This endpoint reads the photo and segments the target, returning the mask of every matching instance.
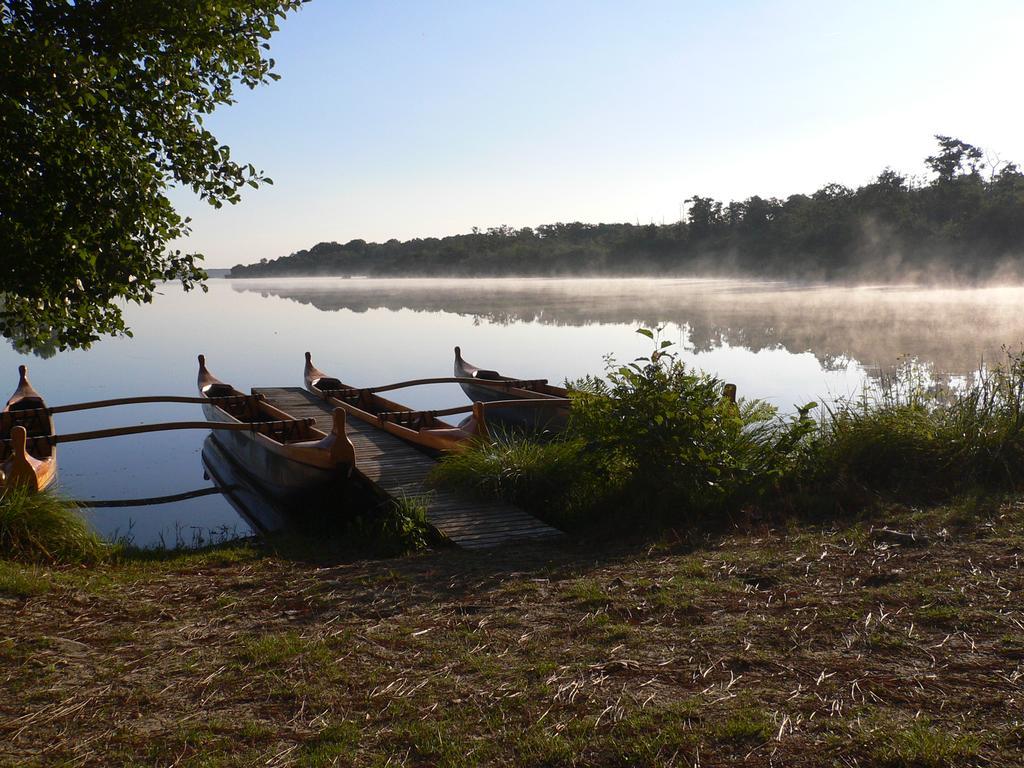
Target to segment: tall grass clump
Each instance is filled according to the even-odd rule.
[[[980,488],[996,490],[1018,490],[1024,487],[1024,357],[1008,352],[1001,364],[981,371],[973,380],[958,386],[933,387],[922,369],[908,364],[892,376],[883,378],[876,390],[855,400],[840,401],[823,410],[819,429],[805,447],[803,483],[830,491],[867,491],[923,501],[932,501]]]
[[[82,517],[78,510],[51,492],[29,493],[22,487],[16,486],[8,489],[0,499],[0,558],[29,562],[62,563],[94,562],[105,556],[107,547]]]
[[[342,530],[335,532],[348,547],[380,557],[388,557],[410,553],[427,547],[434,537],[433,531],[426,518],[427,500],[421,496],[403,496],[383,504],[371,505],[358,514],[348,517],[342,525]]]
[[[446,456],[434,469],[431,479],[434,483],[482,498],[502,498],[530,510],[542,510],[552,522],[571,527],[572,518],[589,506],[583,497],[592,486],[593,468],[584,453],[585,444],[582,440],[561,436],[548,440],[539,440],[525,433],[494,429],[490,440],[477,442],[464,451]]]

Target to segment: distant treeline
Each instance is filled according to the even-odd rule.
[[[456,236],[370,243],[360,240],[324,243],[280,258],[232,268],[231,277],[315,275],[435,276],[734,274],[805,279],[983,279],[1024,274],[1024,177],[1018,165],[989,157],[982,149],[952,137],[937,136],[938,152],[924,160],[931,173],[928,181],[910,178],[887,168],[873,181],[856,189],[830,183],[810,195],[796,194],[785,199],[756,197],[725,203],[701,195],[690,198],[686,220],[666,225],[560,223],[520,229],[503,226]]]

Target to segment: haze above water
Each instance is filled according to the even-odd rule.
[[[366,386],[413,378],[450,375],[453,345],[460,344],[468,361],[523,377],[561,381],[603,371],[605,353],[625,362],[650,350],[650,342],[635,333],[636,327],[662,325],[684,361],[738,384],[741,396],[765,398],[786,411],[803,402],[855,395],[865,380],[910,358],[929,366],[936,376],[965,376],[1024,341],[1024,287],[936,290],[907,287],[839,288],[756,281],[612,279],[366,279],[296,278],[280,280],[212,280],[207,294],[166,286],[154,305],[126,310],[135,338],[104,339],[89,350],[27,359],[8,348],[0,352],[0,363],[14,389],[17,363],[28,362],[32,380],[51,405],[140,394],[195,394],[196,353],[204,352],[217,376],[245,391],[254,386],[301,386],[302,352],[309,349],[319,367],[351,384]],[[199,458],[205,432],[171,432],[64,445],[59,453],[61,491],[77,499],[155,498],[210,486]],[[207,496],[164,505],[92,510],[89,515],[107,536],[129,533],[141,545],[218,530],[245,534],[247,525],[221,496]],[[56,416],[59,433],[136,423],[203,418],[197,405],[148,405]],[[398,399],[416,408],[439,408],[467,403],[457,385],[440,385],[403,391]]]

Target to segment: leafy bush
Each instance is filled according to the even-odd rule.
[[[653,354],[621,366],[609,358],[606,379],[590,377],[571,384],[572,411],[565,435],[550,442],[524,436],[503,436],[444,459],[434,474],[437,482],[481,495],[508,499],[563,527],[606,522],[616,528],[659,520],[675,522],[697,515],[713,516],[754,502],[796,466],[802,439],[815,426],[804,408],[795,419],[781,420],[773,407],[756,401],[735,403],[723,396],[724,382],[707,374],[690,372],[662,342]],[[654,340],[655,332],[641,328],[643,334]]]
[[[8,489],[0,500],[0,557],[19,561],[58,563],[97,561],[106,555],[107,547],[92,530],[76,509],[51,492],[30,493],[22,487],[15,486]]]
[[[703,372],[692,372],[668,350],[671,342],[661,342],[651,355],[621,366],[609,359],[606,379],[589,377],[574,384],[570,433],[586,446],[585,454],[596,466],[597,472],[642,514],[681,516],[740,508],[758,500],[796,465],[800,442],[815,426],[808,413],[813,404],[803,407],[793,419],[781,421],[775,408],[757,400],[735,402],[724,396],[725,382]],[[655,331],[639,329],[641,333],[655,340]]]

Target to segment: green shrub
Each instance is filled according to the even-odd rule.
[[[800,409],[795,419],[780,419],[775,408],[757,400],[734,403],[723,396],[724,382],[714,376],[692,371],[665,349],[670,343],[664,341],[651,356],[620,367],[610,360],[605,380],[589,377],[573,384],[570,434],[585,445],[584,453],[595,466],[595,471],[637,514],[675,519],[696,515],[713,515],[757,502],[797,465],[802,440],[815,426],[808,413],[813,404]],[[641,328],[641,332],[653,338],[653,332]]]
[[[571,384],[572,411],[565,435],[547,442],[526,435],[503,435],[444,459],[433,475],[437,482],[488,497],[500,497],[521,505],[562,528],[600,525],[634,528],[654,521],[676,523],[698,516],[715,518],[724,511],[756,502],[796,466],[802,439],[815,426],[804,408],[795,419],[781,420],[773,408],[758,401],[735,404],[723,397],[724,382],[714,377],[689,371],[662,343],[652,355],[620,367],[609,359],[606,379],[590,377]],[[642,328],[640,332],[654,339],[654,333]]]
[[[105,556],[107,547],[93,531],[77,510],[51,492],[29,493],[24,488],[16,486],[7,490],[0,501],[0,557],[18,561],[56,563],[97,561]]]

